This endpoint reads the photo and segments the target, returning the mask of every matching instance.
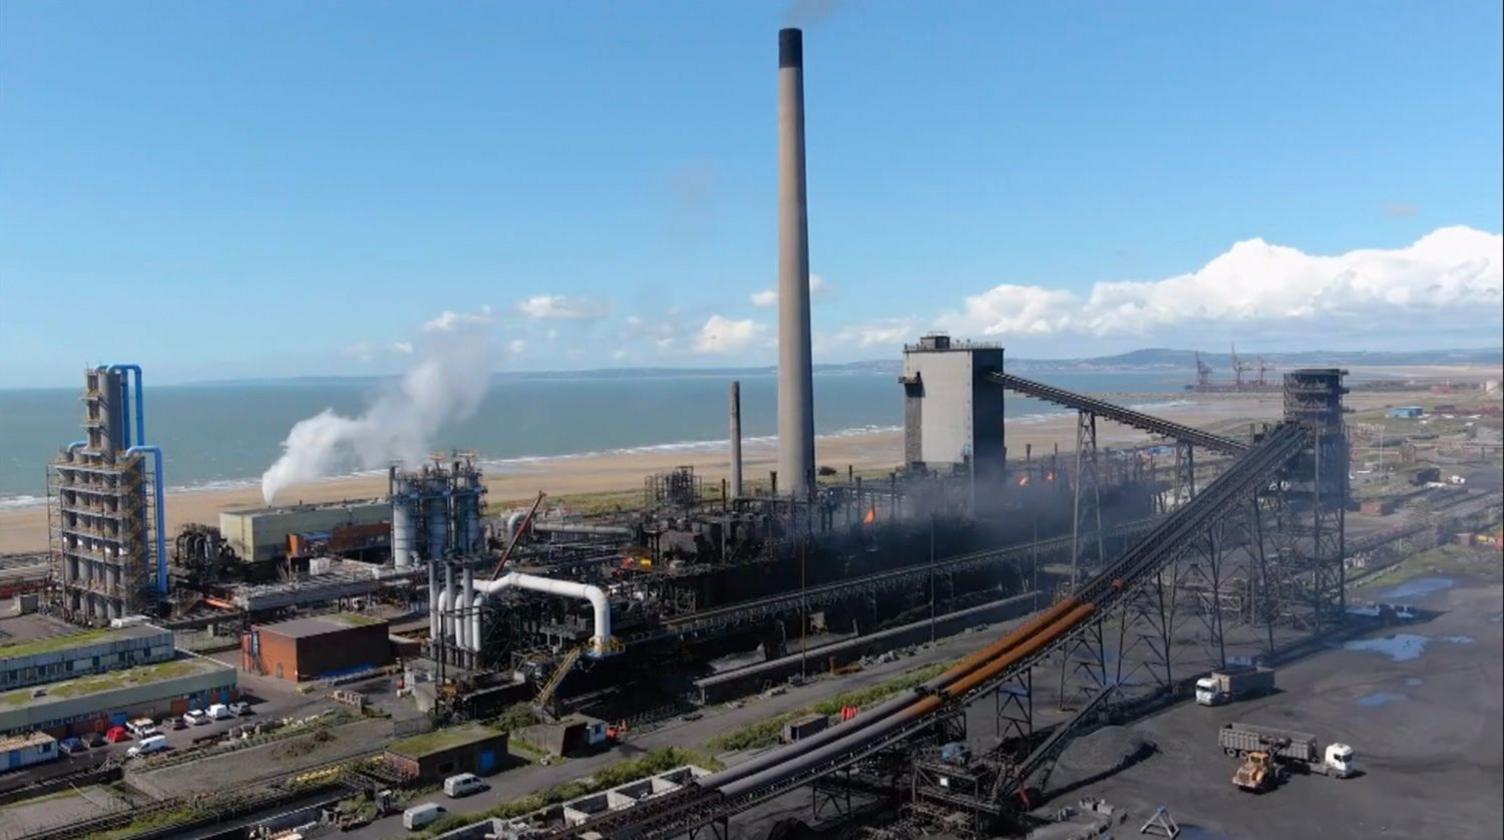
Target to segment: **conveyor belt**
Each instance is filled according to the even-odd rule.
[[[1172,561],[1191,541],[1277,475],[1278,471],[1306,446],[1309,436],[1300,425],[1281,425],[1212,482],[1200,494],[1161,521],[1119,559],[1086,582],[1075,597],[1064,600],[991,645],[968,656],[942,674],[912,692],[906,692],[818,734],[704,778],[684,790],[569,828],[554,836],[573,837],[584,831],[596,831],[607,837],[665,837],[744,810],[905,741],[930,726],[938,715],[951,713],[1031,667],[1088,628],[1134,589],[1134,585]]]
[[[993,373],[987,377],[1004,388],[1064,407],[1092,413],[1135,428],[1222,453],[1235,455],[1246,451],[1250,446],[1241,441],[1172,422],[1109,402],[1042,383],[1005,373]]]

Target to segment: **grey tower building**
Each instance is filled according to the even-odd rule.
[[[905,389],[904,460],[910,466],[944,471],[961,470],[972,476],[973,508],[978,499],[1000,498],[1000,492],[976,494],[975,490],[994,484],[1000,487],[1005,472],[1004,413],[1004,389],[986,380],[987,375],[1003,371],[1004,351],[1000,346],[953,341],[945,334],[933,334],[923,337],[918,344],[904,346],[904,372],[900,380]]]

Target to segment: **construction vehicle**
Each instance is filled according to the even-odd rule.
[[[1331,776],[1337,778],[1347,778],[1354,773],[1352,748],[1348,745],[1335,742],[1322,747],[1316,736],[1307,733],[1242,723],[1229,723],[1219,729],[1219,744],[1227,755],[1247,759],[1255,753],[1267,753],[1269,760],[1283,767],[1299,768],[1305,772]],[[1234,782],[1244,787],[1236,775]]]
[[[1271,789],[1284,780],[1285,772],[1284,767],[1274,760],[1270,752],[1265,750],[1256,750],[1247,753],[1232,779],[1234,785],[1245,791],[1261,793]]]
[[[1271,669],[1252,666],[1226,668],[1212,671],[1209,675],[1199,678],[1195,684],[1195,699],[1198,704],[1209,706],[1219,705],[1241,699],[1272,693],[1275,689],[1275,672]]]

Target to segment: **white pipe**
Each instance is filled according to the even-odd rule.
[[[447,590],[441,592],[438,601],[440,620],[440,634],[435,641],[442,641],[447,640],[450,628],[450,613],[449,609],[450,601],[450,592]]]
[[[459,649],[465,650],[476,650],[476,643],[471,633],[471,622],[463,615],[464,611],[473,601],[475,593],[474,588],[474,571],[468,564],[463,571],[463,589],[461,597],[457,604],[457,619],[459,625],[457,631]]]
[[[430,640],[438,641],[440,633],[440,627],[439,592],[437,584],[437,571],[434,564],[428,563],[429,604],[430,632],[429,636]]]
[[[473,597],[471,604],[472,610],[470,619],[471,625],[470,636],[473,651],[480,652],[482,644],[482,622],[481,618],[485,595],[477,593]]]
[[[519,523],[526,515],[526,511],[515,511],[507,517],[506,523],[507,539],[511,540],[515,538],[518,532]]]
[[[609,600],[604,590],[599,587],[582,583],[512,572],[496,580],[480,582],[476,587],[477,591],[486,596],[494,595],[508,588],[517,588],[565,597],[589,601],[593,607],[594,615],[593,635],[590,644],[590,654],[596,656],[606,654],[611,648],[611,620]]]
[[[454,645],[456,631],[453,610],[457,603],[459,593],[454,576],[454,568],[452,563],[445,563],[445,593],[447,597],[442,603],[443,618],[442,629],[447,645]]]

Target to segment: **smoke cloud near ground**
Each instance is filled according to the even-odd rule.
[[[413,344],[412,363],[400,379],[384,385],[365,412],[356,417],[343,416],[330,409],[294,424],[283,444],[283,455],[261,476],[264,501],[270,505],[283,490],[297,484],[350,471],[383,467],[395,461],[413,467],[425,458],[437,433],[446,425],[467,418],[477,410],[491,379],[492,344],[490,311],[475,313],[446,312],[424,325],[420,339]]]

